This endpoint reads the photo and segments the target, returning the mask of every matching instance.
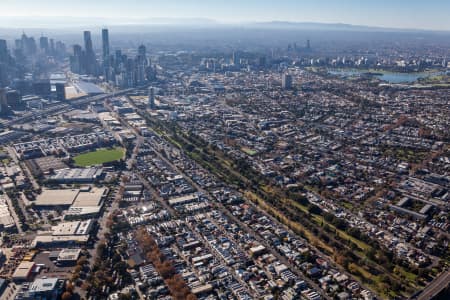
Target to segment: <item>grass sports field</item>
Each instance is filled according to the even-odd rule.
[[[78,155],[79,156],[74,157],[75,165],[78,166],[83,167],[95,165],[109,162],[116,161],[122,158],[124,154],[124,149],[119,147],[111,149],[99,149],[95,151],[82,154]]]

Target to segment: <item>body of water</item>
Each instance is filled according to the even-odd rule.
[[[418,72],[410,73],[388,72],[378,73],[374,71],[372,76],[384,81],[391,83],[411,83],[415,82],[419,79],[424,78],[431,77],[444,74],[441,72]],[[331,74],[346,77],[350,77],[359,76],[371,73],[366,70],[346,69],[330,69],[327,71]]]

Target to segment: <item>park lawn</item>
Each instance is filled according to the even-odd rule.
[[[119,160],[124,156],[125,149],[118,147],[111,149],[99,149],[95,151],[90,152],[78,155],[79,156],[74,157],[75,165],[81,167],[91,166]]]
[[[249,148],[247,147],[242,147],[241,150],[245,153],[250,156],[253,156],[257,154],[257,151]]]

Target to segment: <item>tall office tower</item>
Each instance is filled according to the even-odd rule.
[[[135,66],[136,68],[135,60],[131,58],[127,58],[129,59],[126,59],[125,68],[125,81],[126,87],[131,88],[136,86],[136,81]]]
[[[146,49],[145,45],[140,45],[138,48],[138,55],[141,57],[145,58],[146,56]]]
[[[110,53],[109,34],[108,29],[102,29],[102,64],[103,74],[107,82],[111,79],[110,64]]]
[[[307,39],[306,44],[306,49],[309,50],[311,49],[311,46],[310,41],[311,40]]]
[[[63,42],[59,41],[57,41],[55,46],[55,50],[51,52],[55,52],[53,53],[60,58],[64,58],[66,54],[66,46]]]
[[[6,63],[4,63],[0,62],[0,88],[8,85],[8,75],[6,67]]]
[[[8,59],[8,53],[6,40],[0,40],[0,62],[4,62],[6,63]]]
[[[49,41],[47,37],[41,36],[39,40],[40,49],[45,53],[49,53]]]
[[[55,52],[55,44],[54,39],[50,39],[49,42],[50,40],[49,50],[51,54],[54,54]]]
[[[84,35],[85,53],[84,68],[87,74],[90,75],[95,75],[96,71],[96,59],[93,47],[91,36],[91,32],[89,31],[84,31]]]
[[[82,74],[84,70],[83,69],[83,54],[82,47],[79,45],[74,45],[73,48],[73,54],[70,58],[70,68],[72,72],[78,74]]]
[[[122,52],[119,48],[119,50],[116,50],[115,53],[115,61],[119,63],[122,62]]]
[[[104,62],[107,61],[110,54],[109,35],[108,29],[102,29],[102,48],[103,60]]]
[[[14,109],[18,108],[21,106],[22,102],[22,97],[19,91],[15,90],[10,90],[10,89],[6,91],[6,101],[7,105]]]
[[[139,85],[144,85],[146,81],[146,68],[144,64],[138,60],[136,66],[136,71],[135,69],[136,75],[135,73],[136,83]]]
[[[89,31],[84,31],[83,36],[84,34],[84,44],[86,53],[91,52],[93,52],[93,48],[91,36],[91,32]]]
[[[137,63],[136,68],[136,76],[137,82],[139,85],[143,85],[145,83],[146,79],[146,70],[148,65],[148,61],[146,55],[146,48],[144,45],[140,45],[138,49]]]
[[[21,48],[23,52],[23,53],[26,57],[28,53],[27,45],[28,43],[28,38],[24,32],[21,37],[21,43],[20,41]]]
[[[259,57],[258,62],[259,67],[262,68],[266,67],[267,60],[265,56],[261,56],[263,57]]]
[[[59,101],[65,101],[66,99],[65,88],[65,84],[63,83],[57,83],[55,84],[56,90],[56,99]]]
[[[21,43],[23,51],[23,53],[27,56],[33,56],[35,53],[36,55],[37,48],[36,43],[33,37],[30,37],[28,38],[25,33],[24,33],[21,38]]]
[[[16,39],[15,42],[15,49],[21,49],[23,48],[23,44],[21,39]]]
[[[3,113],[6,108],[7,103],[6,100],[6,89],[2,88],[0,88],[0,114],[4,114]]]
[[[155,109],[156,105],[155,107],[155,103],[154,88],[152,87],[150,87],[148,91],[148,104],[150,109]]]
[[[9,57],[6,40],[0,40],[0,88],[4,86],[7,86],[8,82],[8,74],[7,70],[9,62]]]
[[[240,65],[240,57],[239,52],[235,51],[233,52],[232,61],[233,65],[237,66]]]
[[[151,64],[147,67],[146,72],[146,77],[148,81],[155,81],[157,79],[157,75],[156,68],[151,66]]]
[[[37,53],[37,45],[35,40],[34,37],[30,37],[29,39],[28,37],[28,41],[27,48],[29,52],[29,54],[33,56],[34,55]]]
[[[115,52],[114,59],[114,63],[113,67],[116,74],[119,73],[120,69],[120,66],[122,62],[122,54],[121,50],[116,50]]]
[[[79,56],[81,57],[83,53],[82,47],[79,45],[74,45],[73,48],[73,52],[74,56]]]
[[[282,88],[286,90],[288,90],[292,88],[292,75],[285,73],[282,76]]]

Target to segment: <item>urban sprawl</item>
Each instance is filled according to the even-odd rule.
[[[0,40],[0,158],[0,299],[87,299],[409,299],[430,299],[449,285],[450,174],[450,69],[449,48],[403,49],[381,45],[379,50],[355,50],[354,54],[314,46],[314,41],[295,42],[270,51],[239,49],[216,51],[152,50],[151,44],[120,49],[111,47],[108,28],[103,30],[94,44],[89,30],[82,34],[84,44],[67,47],[65,43],[43,36],[36,39],[25,34],[15,41]],[[409,74],[426,74],[411,80]]]

